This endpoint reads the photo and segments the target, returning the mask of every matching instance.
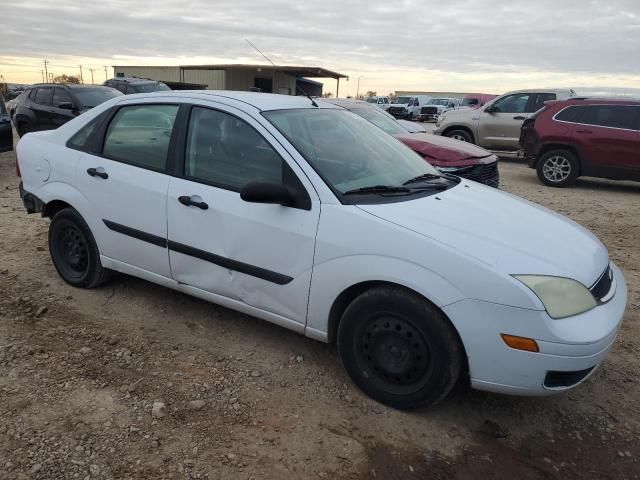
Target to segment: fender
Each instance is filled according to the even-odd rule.
[[[310,294],[307,318],[306,335],[321,341],[328,342],[328,321],[331,308],[340,294],[349,288],[360,283],[376,281],[394,283],[412,290],[420,294],[440,308],[466,298],[456,287],[437,274],[416,264],[397,258],[372,255],[353,255],[335,258],[314,266]]]

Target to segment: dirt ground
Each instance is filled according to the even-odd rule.
[[[591,229],[604,241],[629,282],[630,296],[623,327],[610,358],[588,382],[571,392],[551,398],[516,398],[472,391],[462,384],[439,406],[410,413],[395,411],[369,400],[354,387],[342,369],[335,346],[324,345],[253,318],[123,275],[105,287],[90,291],[73,289],[62,282],[54,270],[47,250],[47,220],[35,215],[27,216],[20,201],[13,154],[0,154],[0,479],[159,479],[182,478],[239,479],[514,479],[640,479],[640,206],[640,184],[581,179],[573,189],[557,190],[543,187],[521,162],[504,161],[501,165],[504,189],[561,212]]]

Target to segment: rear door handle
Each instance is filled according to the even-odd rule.
[[[576,130],[576,133],[586,134],[590,134],[594,133],[590,130],[582,129],[578,130]]]
[[[107,174],[102,167],[94,168],[93,167],[87,169],[87,174],[93,177],[97,176],[103,179],[107,179],[108,178],[108,174]]]
[[[199,196],[194,195],[190,196],[181,196],[177,199],[180,203],[186,206],[194,206],[202,210],[206,210],[209,208],[208,204],[201,200]]]
[[[512,118],[514,118],[514,120],[526,120],[526,117],[524,116],[517,116]]]

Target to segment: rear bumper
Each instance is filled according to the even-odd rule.
[[[550,395],[576,387],[590,377],[606,358],[613,345],[622,320],[627,300],[627,288],[621,272],[612,262],[611,266],[617,285],[616,293],[610,301],[582,314],[562,320],[553,320],[543,311],[528,310],[473,300],[465,300],[443,308],[459,332],[467,354],[472,387],[480,390],[528,396],[539,396]],[[502,333],[535,339],[540,351],[536,353],[509,348],[500,337]]]
[[[44,202],[34,195],[24,189],[23,182],[20,182],[19,188],[20,196],[22,200],[24,206],[28,214],[37,213],[43,212],[44,208]]]

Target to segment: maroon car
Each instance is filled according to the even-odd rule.
[[[571,184],[580,176],[588,176],[619,180],[640,180],[640,100],[571,98],[571,100],[546,102],[545,106],[523,124],[520,140],[530,167],[536,169],[539,178],[546,186],[563,187]]]
[[[499,184],[498,159],[496,155],[482,148],[472,144],[448,138],[425,133],[410,133],[390,115],[380,109],[361,101],[336,99],[323,99],[323,100],[351,111],[364,118],[395,137],[416,152],[432,165],[444,173],[452,174],[498,188]]]

